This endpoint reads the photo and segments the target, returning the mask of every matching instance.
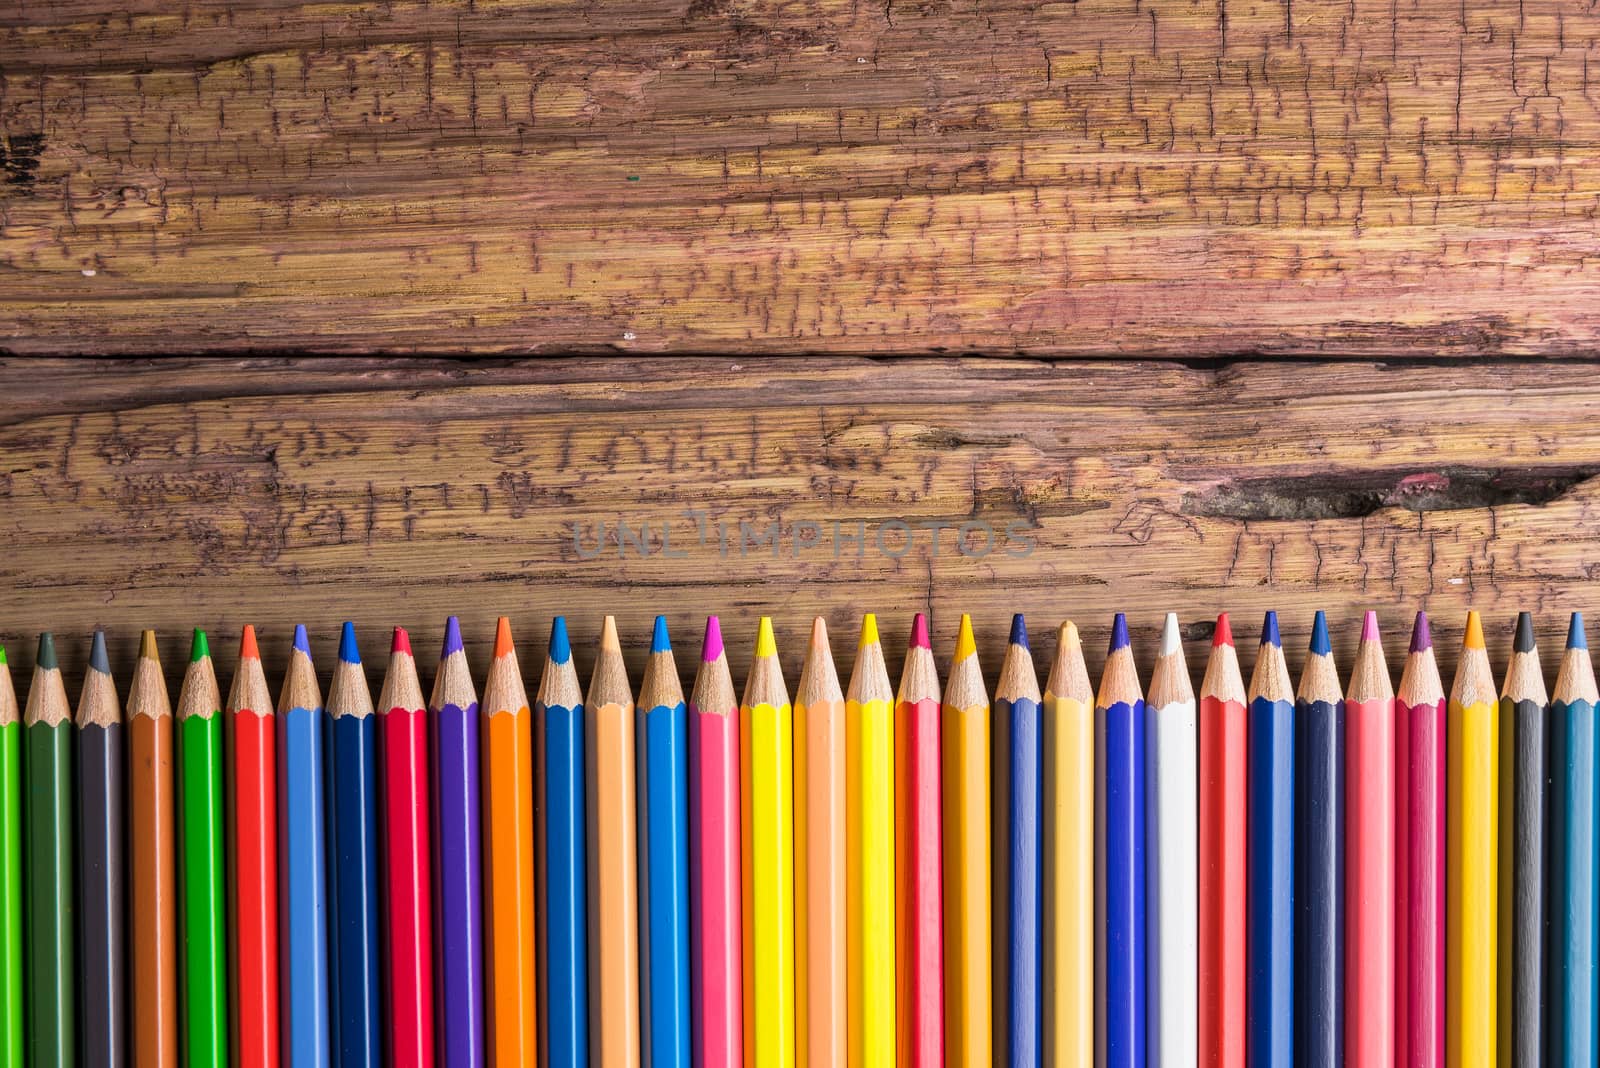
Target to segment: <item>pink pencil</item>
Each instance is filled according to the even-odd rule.
[[[691,985],[692,1042],[701,1068],[740,1068],[743,1052],[740,778],[741,768],[738,704],[724,651],[717,616],[707,620],[702,658],[689,706],[689,757],[691,942],[694,962]]]
[[[1345,1054],[1347,1068],[1391,1068],[1395,1063],[1395,1013],[1394,932],[1396,893],[1394,845],[1395,837],[1396,710],[1394,692],[1385,661],[1375,612],[1367,611],[1346,700],[1345,1008]]]
[[[1445,1058],[1445,981],[1446,699],[1433,651],[1427,616],[1418,612],[1396,702],[1396,761],[1399,802],[1396,809],[1395,854],[1395,1030],[1397,1046],[1395,1062],[1417,1068],[1442,1068]]]
[[[896,859],[897,1063],[905,1068],[940,1068],[944,1062],[941,806],[941,695],[925,617],[919,613],[916,617],[896,702],[895,725]]]

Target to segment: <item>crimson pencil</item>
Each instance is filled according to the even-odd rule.
[[[227,706],[229,723],[226,783],[230,785],[229,849],[231,934],[229,986],[235,1068],[277,1068],[280,1062],[280,1017],[278,939],[277,792],[277,739],[273,704],[262,669],[254,629],[248,625],[243,630],[238,663]]]
[[[1211,1068],[1243,1068],[1246,1062],[1247,896],[1246,892],[1248,756],[1248,726],[1245,691],[1227,613],[1217,618],[1212,649],[1202,685],[1199,711],[1200,769],[1199,1001],[1200,1063]]]
[[[1445,1059],[1445,977],[1446,699],[1434,654],[1427,616],[1418,612],[1397,696],[1396,763],[1397,772],[1396,843],[1396,942],[1395,987],[1397,1062],[1413,1068],[1441,1068]]]

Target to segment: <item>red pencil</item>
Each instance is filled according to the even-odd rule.
[[[228,703],[231,742],[228,759],[232,820],[228,829],[232,923],[230,1003],[237,1068],[278,1068],[280,1049],[278,931],[277,804],[277,752],[275,708],[268,691],[252,625],[243,627],[239,659]]]
[[[427,714],[406,630],[398,627],[394,631],[389,667],[378,704],[379,762],[382,776],[383,838],[387,880],[387,946],[389,1063],[396,1068],[427,1068],[434,1064],[433,964]]]
[[[897,1063],[907,1068],[936,1068],[944,1063],[943,929],[942,924],[941,695],[925,617],[919,613],[915,619],[896,704],[895,748],[896,836]]]
[[[1199,1030],[1200,1064],[1209,1068],[1243,1068],[1246,1061],[1246,952],[1247,742],[1246,695],[1227,616],[1225,612],[1217,618],[1212,650],[1202,685],[1199,709],[1200,780],[1199,885]]]

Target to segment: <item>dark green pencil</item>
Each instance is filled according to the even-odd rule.
[[[72,1067],[76,1062],[75,879],[73,852],[73,731],[70,710],[50,633],[40,635],[35,671],[25,713],[24,782],[26,993],[29,1064]]]

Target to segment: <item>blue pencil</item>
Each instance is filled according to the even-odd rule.
[[[669,639],[665,616],[657,616],[635,716],[638,742],[637,817],[639,851],[638,878],[638,912],[640,916],[642,1063],[650,1068],[687,1068],[690,1064],[690,990],[687,791],[687,710]]]
[[[1041,978],[1043,940],[1041,879],[1042,811],[1041,697],[1022,613],[1013,617],[1010,640],[995,693],[993,712],[996,775],[994,876],[998,926],[994,945],[1003,965],[994,971],[995,981],[1006,985],[1004,1014],[996,1013],[996,1061],[1020,1065],[1039,1065],[1043,1054],[1041,1020],[1043,993]]]
[[[376,780],[374,707],[361,663],[353,623],[343,624],[338,660],[328,696],[324,743],[328,755],[327,794],[330,799],[327,852],[332,884],[328,899],[332,949],[329,955],[330,988],[333,999],[331,1042],[334,1062],[342,1068],[376,1068],[381,1062]]]
[[[1333,657],[1324,612],[1316,613],[1309,648],[1296,699],[1294,728],[1295,849],[1294,922],[1295,1063],[1306,1068],[1343,1068],[1343,1044],[1344,978],[1343,911],[1345,776],[1345,704]]]
[[[328,964],[325,818],[324,711],[304,626],[297,625],[288,669],[280,695],[277,720],[279,760],[279,802],[280,928],[283,941],[280,1002],[284,1036],[283,1055],[291,1068],[325,1068],[330,1065],[329,972]]]
[[[537,908],[536,918],[539,973],[540,1043],[547,1048],[539,1062],[557,1068],[587,1066],[589,1050],[588,1022],[586,796],[585,729],[583,698],[572,656],[564,616],[553,620],[548,654],[534,708],[534,776]]]
[[[1596,921],[1600,898],[1597,894],[1596,785],[1596,706],[1600,704],[1581,613],[1574,612],[1551,704],[1552,827],[1551,904],[1550,1064],[1559,1065],[1591,1065],[1596,1061],[1597,964],[1600,960]]]
[[[1097,902],[1103,912],[1104,954],[1096,953],[1105,1006],[1105,1068],[1144,1068],[1146,1049],[1146,865],[1145,842],[1146,765],[1145,706],[1124,615],[1117,613],[1096,704],[1096,718],[1104,760],[1095,768],[1104,809],[1096,814],[1098,837],[1104,841],[1103,863],[1097,866]]]
[[[1294,1063],[1294,748],[1295,731],[1293,691],[1282,651],[1276,612],[1265,615],[1261,642],[1249,689],[1247,904],[1247,1045],[1250,1068],[1287,1068]]]

